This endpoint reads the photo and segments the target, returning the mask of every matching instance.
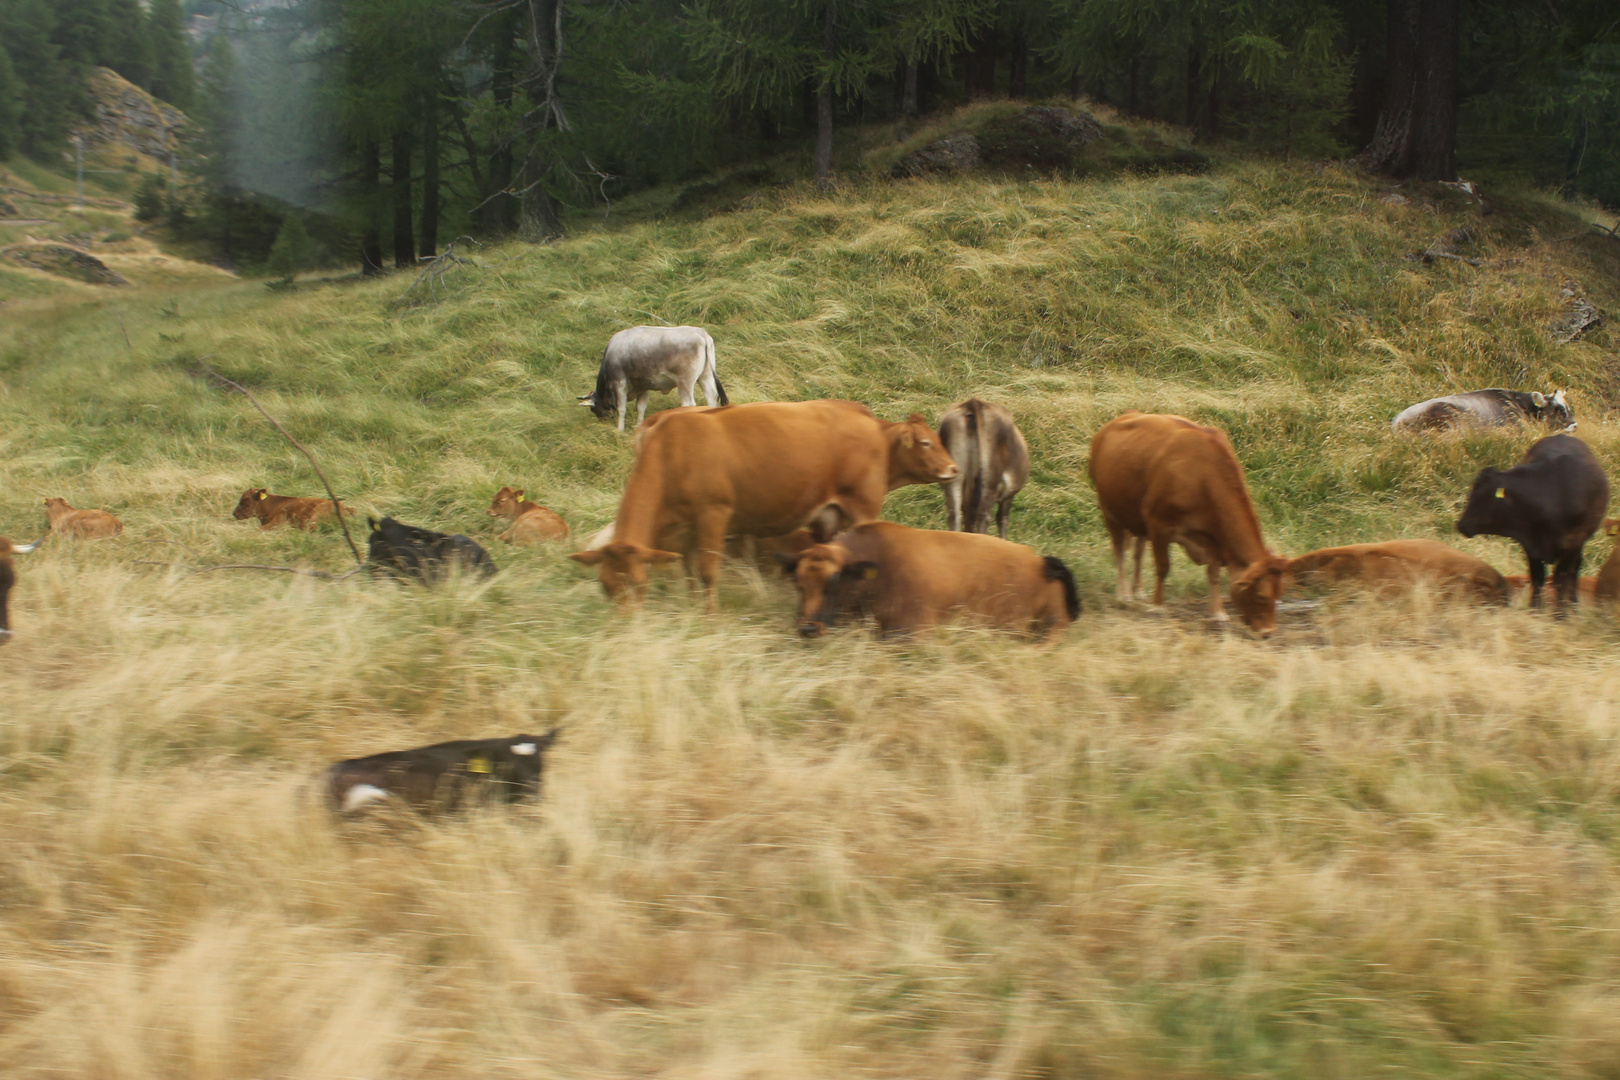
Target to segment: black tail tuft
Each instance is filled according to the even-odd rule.
[[[1082,609],[1074,578],[1064,562],[1057,557],[1048,555],[1042,558],[1045,565],[1044,574],[1047,580],[1058,581],[1063,586],[1066,610],[1071,621],[1078,617]]]
[[[717,374],[715,374],[714,381],[720,406],[729,406],[729,401],[726,392]]]

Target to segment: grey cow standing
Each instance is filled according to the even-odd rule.
[[[696,406],[695,389],[701,383],[707,406],[730,404],[717,375],[715,346],[712,337],[700,327],[685,326],[667,327],[638,326],[615,333],[604,350],[595,391],[578,399],[602,420],[618,411],[618,430],[623,432],[630,396],[637,397],[638,424],[645,418],[648,401],[652,391],[677,390],[681,406]]]
[[[941,484],[946,499],[948,530],[989,534],[993,507],[1000,537],[1007,539],[1007,525],[1013,498],[1028,481],[1030,462],[1028,447],[1009,410],[974,398],[953,407],[942,416],[939,428],[940,441],[961,470],[956,478]]]

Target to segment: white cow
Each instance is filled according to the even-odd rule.
[[[618,411],[618,430],[623,432],[630,395],[637,397],[638,423],[645,418],[650,392],[676,390],[681,406],[696,406],[695,387],[701,383],[707,406],[730,404],[717,376],[715,347],[712,337],[702,328],[687,326],[666,327],[638,326],[613,334],[604,352],[595,391],[578,399],[602,420]]]

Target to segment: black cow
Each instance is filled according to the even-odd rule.
[[[1574,429],[1573,412],[1566,400],[1564,390],[1559,390],[1549,396],[1539,393],[1492,388],[1431,399],[1409,407],[1396,416],[1391,424],[1394,431],[1423,431],[1463,424],[1486,426],[1510,426],[1522,422],[1535,422],[1566,431]]]
[[[1609,497],[1609,485],[1601,465],[1584,442],[1572,436],[1560,434],[1543,438],[1532,445],[1517,465],[1505,471],[1487,467],[1477,476],[1456,529],[1465,536],[1498,535],[1518,541],[1526,554],[1531,585],[1531,607],[1539,606],[1548,562],[1555,564],[1553,582],[1560,610],[1578,603],[1578,584],[1584,544],[1602,524]]]
[[[15,583],[15,574],[11,556],[15,553],[24,554],[34,551],[44,541],[38,540],[31,544],[18,546],[13,544],[8,538],[0,536],[0,643],[6,641],[11,635],[8,618],[8,606],[9,594]]]
[[[406,525],[386,516],[380,523],[370,518],[369,559],[374,572],[381,571],[397,577],[408,577],[430,585],[449,575],[453,566],[459,566],[464,573],[474,571],[487,578],[499,570],[488,553],[477,543],[465,535],[444,533]]]
[[[331,766],[326,775],[327,794],[334,811],[352,815],[376,801],[397,800],[422,813],[454,812],[470,801],[514,803],[538,798],[546,751],[560,734],[557,728],[542,736],[519,735],[508,738],[454,741],[340,761]]]

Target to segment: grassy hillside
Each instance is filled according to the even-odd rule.
[[[1388,190],[1341,169],[1227,159],[1206,174],[1061,181],[866,181],[833,193],[781,186],[716,217],[580,229],[556,245],[486,250],[437,303],[396,307],[409,281],[307,280],[291,294],[228,280],[12,299],[0,324],[0,532],[31,539],[49,495],[118,512],[128,529],[118,541],[51,545],[19,562],[13,641],[1,650],[0,1059],[15,1076],[1357,1077],[1388,1070],[1463,1078],[1620,1076],[1620,633],[1610,612],[1568,619],[1334,597],[1261,643],[1201,625],[1202,580],[1178,553],[1171,618],[1120,609],[1085,464],[1091,432],[1122,409],[1174,410],[1228,429],[1279,550],[1396,536],[1442,537],[1516,572],[1507,543],[1456,538],[1450,527],[1474,470],[1521,454],[1531,433],[1399,440],[1387,431],[1397,407],[1436,393],[1480,386],[1569,387],[1583,435],[1620,477],[1614,331],[1558,347],[1544,333],[1570,280],[1603,310],[1620,311],[1620,245],[1588,228],[1590,212],[1532,192],[1487,190],[1490,210],[1445,188]],[[617,616],[562,547],[507,551],[483,510],[499,485],[520,484],[584,535],[613,517],[630,443],[575,405],[612,330],[659,319],[710,327],[733,401],[851,396],[891,419],[979,395],[1015,409],[1036,466],[1013,517],[1013,537],[1071,561],[1087,612],[1052,651],[963,630],[895,646],[850,630],[808,647],[790,633],[788,589],[741,567],[727,574],[720,615],[706,619],[672,578],[638,617]],[[244,487],[314,495],[309,466],[248,406],[197,377],[204,364],[246,383],[311,449],[357,507],[485,538],[505,572],[489,584],[440,590],[137,564],[244,561],[344,568],[338,534],[265,533],[228,515]],[[334,827],[310,798],[309,779],[327,760],[443,738],[531,732],[563,723],[541,808],[426,825]],[[937,490],[894,494],[888,515],[916,525],[943,524]],[[1405,258],[1466,225],[1478,265]]]

